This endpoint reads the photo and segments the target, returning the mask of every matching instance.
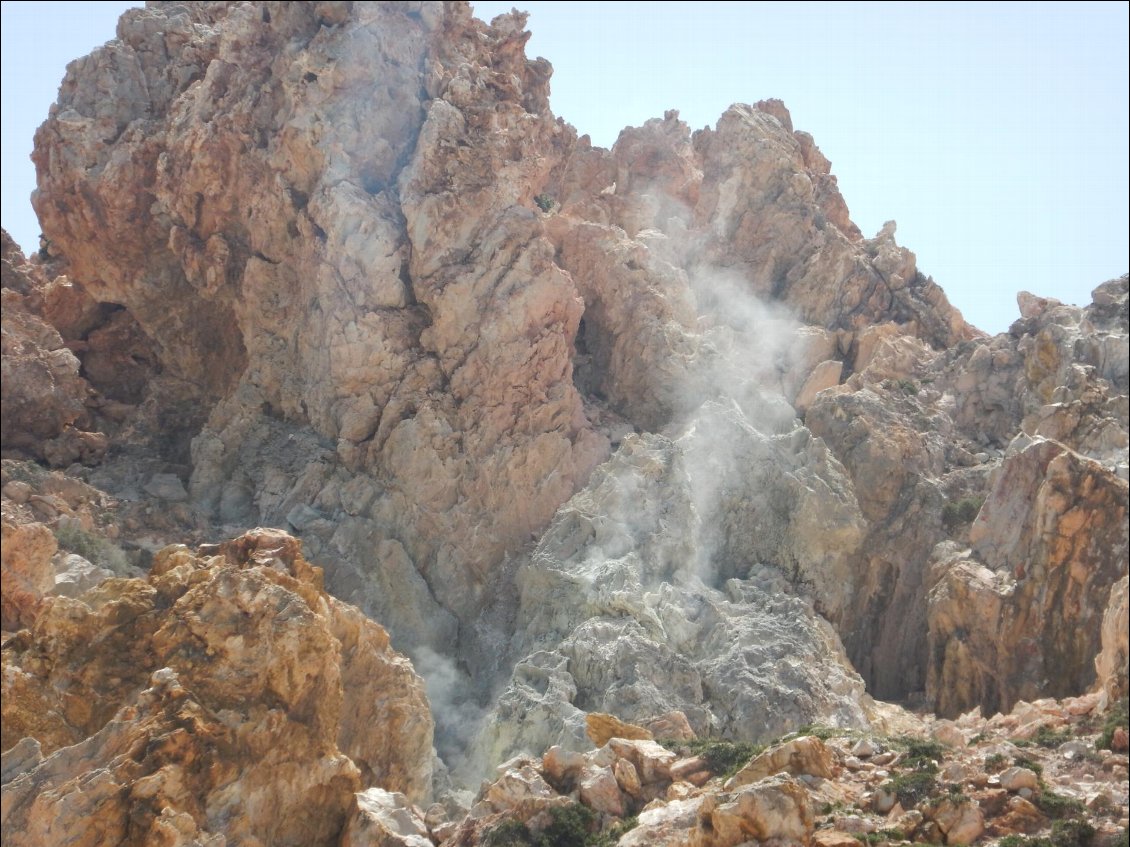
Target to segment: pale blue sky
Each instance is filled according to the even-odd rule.
[[[1093,286],[1130,268],[1128,153],[1128,8],[1128,3],[756,3],[518,2],[474,2],[477,14],[487,19],[516,5],[531,11],[529,54],[554,63],[553,110],[603,147],[612,145],[619,130],[676,108],[694,129],[713,123],[729,104],[779,96],[790,107],[796,127],[811,132],[832,163],[853,217],[868,236],[893,217],[899,223],[898,240],[918,253],[920,268],[934,277],[971,322],[991,332],[1003,331],[1016,316],[1015,293],[1023,289],[1077,303],[1087,303]],[[28,160],[34,128],[44,119],[67,62],[112,37],[117,14],[130,3],[3,3],[3,223],[26,249],[34,248],[38,230],[27,199],[35,182]]]

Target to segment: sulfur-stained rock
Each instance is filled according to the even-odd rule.
[[[929,605],[931,643],[936,646],[928,684],[941,714],[954,715],[980,702],[985,708],[1008,708],[1018,700],[1083,692],[1094,683],[1094,657],[1101,649],[1102,615],[1113,587],[1127,569],[1127,483],[1096,462],[1083,457],[1056,442],[1020,436],[1013,445],[970,532],[971,552],[939,547]]]
[[[591,713],[586,716],[586,734],[597,747],[602,747],[612,738],[640,740],[652,740],[654,736],[651,731],[642,727],[622,721],[614,716],[600,713]]]
[[[820,739],[814,736],[803,736],[768,749],[755,757],[726,783],[728,789],[735,788],[757,782],[773,774],[784,773],[796,776],[805,775],[827,778],[834,776],[835,766],[831,753]]]
[[[765,779],[755,784],[742,787],[729,799],[722,800],[712,811],[710,817],[717,844],[731,846],[753,839],[760,841],[780,839],[804,843],[811,837],[814,821],[807,794],[801,784],[788,777],[779,776]]]
[[[42,523],[18,523],[5,515],[2,524],[2,544],[0,550],[3,576],[2,585],[2,625],[4,630],[13,630],[33,624],[41,608],[43,596],[54,588],[55,570],[51,562],[58,546],[54,534]]]
[[[183,547],[163,551],[148,579],[111,579],[75,599],[51,597],[25,643],[4,651],[4,747],[27,734],[40,739],[46,759],[5,787],[6,825],[26,834],[27,845],[65,840],[100,819],[104,832],[122,832],[122,844],[148,844],[167,824],[165,808],[194,822],[201,836],[289,844],[329,844],[341,830],[356,790],[376,782],[419,798],[430,788],[432,722],[421,682],[405,659],[390,650],[387,634],[377,625],[320,590],[320,570],[304,562],[299,542],[281,532],[259,530],[194,555]],[[104,773],[97,791],[84,788],[93,773]],[[121,758],[122,750],[148,750],[142,759]]]

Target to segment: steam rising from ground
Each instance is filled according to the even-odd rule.
[[[478,728],[485,711],[478,703],[472,679],[458,667],[454,660],[438,653],[426,646],[421,646],[412,651],[412,662],[417,672],[424,678],[427,695],[436,723],[435,743],[437,752],[447,765],[454,770],[461,764],[466,747]]]

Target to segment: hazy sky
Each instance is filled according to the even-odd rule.
[[[1003,331],[1016,316],[1015,293],[1021,289],[1086,304],[1093,286],[1130,268],[1128,69],[1128,3],[758,3],[474,2],[478,16],[488,19],[516,5],[531,11],[529,53],[554,63],[551,107],[597,144],[611,147],[619,130],[676,108],[693,129],[713,124],[729,104],[778,97],[791,108],[795,127],[809,131],[830,161],[856,223],[870,236],[888,219],[898,220],[898,241],[918,253],[920,269],[934,277],[971,322],[990,332]],[[34,129],[45,117],[67,62],[113,36],[117,14],[130,3],[2,3],[3,223],[26,249],[35,248],[38,230],[27,199],[35,183],[28,156]]]

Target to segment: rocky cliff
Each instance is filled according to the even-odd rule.
[[[594,147],[549,110],[549,63],[526,58],[523,14],[479,22],[464,3],[154,3],[122,15],[116,40],[72,64],[35,143],[44,249],[30,262],[4,237],[4,629],[17,629],[4,688],[26,706],[5,725],[5,749],[27,735],[53,754],[160,732],[188,704],[239,735],[210,691],[244,667],[228,645],[255,630],[233,611],[281,590],[314,618],[291,639],[264,622],[261,674],[313,674],[300,697],[257,682],[240,699],[296,722],[323,758],[301,778],[336,787],[323,820],[265,840],[337,838],[351,791],[370,785],[416,798],[469,785],[510,756],[587,750],[593,713],[644,723],[677,713],[688,734],[763,743],[815,722],[864,732],[884,711],[872,698],[907,701],[945,716],[1103,689],[1103,707],[1125,696],[1128,436],[1128,278],[1103,283],[1083,309],[1021,293],[1019,321],[993,339],[968,326],[887,225],[869,239],[852,223],[827,159],[778,100],[730,107],[714,128],[692,133],[675,112],[623,132],[611,151]],[[342,692],[384,677],[388,638],[339,599],[380,621],[426,679],[438,750],[433,783],[429,710],[411,718],[380,717],[381,739],[359,730],[373,703],[338,706]],[[169,543],[242,537],[257,525],[283,528],[302,542],[278,558],[290,583],[223,550],[181,551],[196,564],[170,566]],[[209,773],[172,802],[203,833],[257,833],[286,801],[275,799],[231,830],[214,830],[227,777]],[[21,766],[23,798],[82,773],[79,763]],[[177,664],[190,631],[195,650],[219,649],[232,668]],[[368,794],[371,815],[400,815],[400,799]],[[74,653],[109,629],[110,655]],[[114,571],[133,578],[70,600]],[[307,641],[342,661],[312,668]],[[326,696],[326,715],[303,712]]]

